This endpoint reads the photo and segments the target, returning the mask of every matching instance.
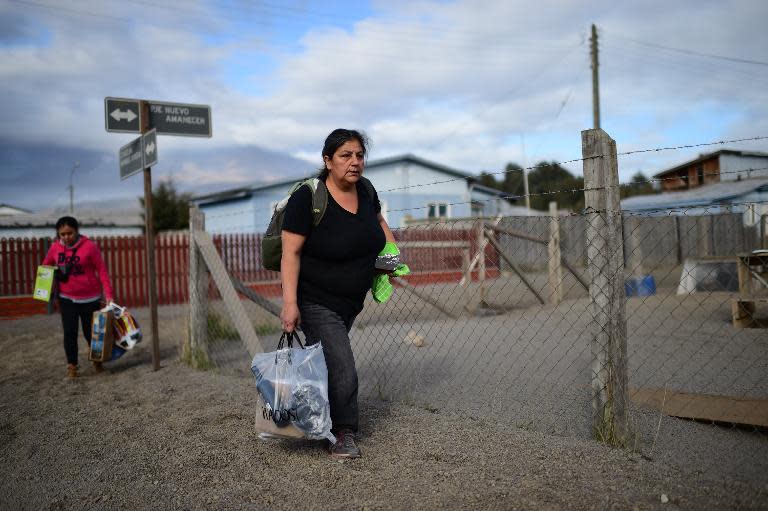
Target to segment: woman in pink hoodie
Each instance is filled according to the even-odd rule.
[[[79,224],[75,218],[65,215],[56,222],[57,241],[52,244],[42,264],[56,266],[57,283],[60,309],[64,334],[64,348],[68,364],[67,371],[68,378],[73,379],[78,377],[78,322],[81,323],[85,339],[90,345],[92,316],[93,312],[100,309],[102,296],[108,302],[113,301],[113,294],[109,275],[99,249],[96,244],[83,235],[79,234]],[[93,362],[94,369],[97,373],[103,370],[100,362]]]

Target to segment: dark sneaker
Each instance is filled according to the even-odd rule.
[[[98,361],[92,361],[92,365],[94,372],[94,373],[98,374],[103,372],[104,370],[102,362]]]
[[[67,378],[70,380],[74,380],[78,378],[78,369],[77,365],[73,364],[68,364],[67,369]]]
[[[330,456],[337,458],[356,458],[361,456],[361,452],[355,441],[355,434],[350,430],[342,430],[335,434],[337,443],[330,445]]]

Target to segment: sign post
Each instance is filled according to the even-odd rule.
[[[144,180],[145,235],[146,245],[147,285],[151,318],[152,354],[154,370],[160,370],[160,352],[159,348],[155,251],[155,240],[152,199],[151,167],[157,163],[157,134],[202,137],[212,137],[211,110],[209,106],[133,99],[106,97],[105,102],[105,128],[107,132],[130,133],[139,133],[139,137],[119,149],[120,179],[124,179],[143,170]]]
[[[151,320],[152,348],[153,369],[156,371],[160,369],[160,357],[158,327],[157,298],[155,255],[155,242],[152,200],[151,166],[144,166],[143,170],[144,180],[145,233],[146,248],[147,282]],[[145,101],[139,101],[142,122],[141,129],[142,136],[138,138],[143,142],[145,134],[150,131],[149,122],[149,104]],[[156,146],[154,150],[156,162]],[[142,163],[144,158],[142,153]]]

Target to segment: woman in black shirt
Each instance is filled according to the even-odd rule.
[[[394,241],[393,235],[381,213],[381,206],[376,192],[360,183],[367,153],[367,140],[363,134],[355,130],[335,129],[326,139],[322,154],[324,166],[318,177],[325,182],[329,194],[327,208],[319,224],[313,227],[312,192],[307,186],[301,187],[288,200],[283,221],[281,272],[283,295],[281,318],[283,330],[290,332],[300,323],[309,345],[322,341],[328,373],[329,397],[333,430],[338,442],[330,447],[331,455],[338,457],[358,457],[361,453],[354,440],[359,424],[357,372],[348,334],[355,318],[363,308],[364,300],[373,280],[375,259],[387,241]]]

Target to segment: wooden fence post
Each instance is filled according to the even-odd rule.
[[[480,307],[485,307],[487,303],[486,300],[486,265],[485,248],[487,243],[484,234],[484,227],[485,221],[481,218],[477,221],[476,236],[479,256],[478,265],[478,279],[480,290]]]
[[[548,251],[548,261],[550,296],[550,303],[557,305],[563,300],[563,277],[562,273],[560,237],[560,224],[558,214],[557,203],[552,200],[549,204],[550,221]]]
[[[640,232],[641,219],[636,216],[630,216],[623,220],[626,230],[627,242],[625,248],[625,258],[628,274],[639,277],[644,275],[642,246],[642,242]]]
[[[194,241],[194,231],[205,230],[205,215],[197,207],[191,206],[189,216],[190,231],[189,236],[189,310],[188,333],[182,356],[187,363],[196,368],[203,368],[208,366],[210,362],[208,352],[207,324],[208,306],[208,279],[207,270],[199,249]]]
[[[596,438],[614,446],[627,446],[629,439],[628,409],[627,332],[625,305],[622,217],[620,208],[617,155],[615,142],[601,129],[582,130],[582,143],[587,231],[587,257],[591,280],[589,292],[593,310],[592,361],[592,390],[593,428]]]

